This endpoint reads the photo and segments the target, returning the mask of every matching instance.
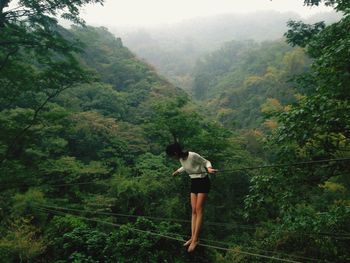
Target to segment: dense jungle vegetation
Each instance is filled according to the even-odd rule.
[[[158,74],[153,67],[140,60],[116,37],[105,28],[86,26],[79,16],[79,8],[86,4],[102,4],[103,0],[38,1],[20,0],[18,8],[9,9],[10,0],[0,1],[0,262],[215,262],[274,262],[278,260],[293,262],[350,262],[350,102],[350,2],[341,0],[323,0],[343,15],[338,22],[328,25],[322,22],[311,24],[295,21],[289,21],[284,41],[230,41],[217,50],[200,58],[196,65],[192,90],[193,97]],[[176,138],[188,149],[197,152],[209,159],[221,172],[211,176],[212,190],[207,201],[201,243],[222,248],[200,246],[189,255],[178,240],[186,238],[190,232],[189,178],[185,175],[176,177],[170,176],[179,163],[165,156],[164,148]],[[59,26],[56,19],[58,15],[75,23],[69,30]],[[308,6],[318,5],[321,0],[304,0]],[[268,164],[282,164],[258,169],[244,169]]]

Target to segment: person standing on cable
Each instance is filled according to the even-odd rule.
[[[210,180],[207,173],[214,173],[218,170],[212,168],[211,162],[207,160],[198,154],[194,152],[188,151],[183,151],[183,149],[179,143],[173,143],[175,144],[167,145],[166,152],[168,156],[179,160],[182,166],[173,173],[173,177],[174,176],[182,172],[187,172],[191,179],[191,190],[190,197],[192,210],[191,227],[191,238],[183,244],[188,247],[188,252],[192,252],[198,244],[198,239],[199,233],[201,229],[203,218],[203,210],[205,201],[208,194],[210,190]]]

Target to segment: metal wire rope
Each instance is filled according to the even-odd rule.
[[[122,226],[126,227],[132,231],[139,232],[150,235],[157,236],[172,240],[184,242],[186,240],[182,239],[181,239],[155,232],[140,229],[120,224],[108,222],[102,220],[98,220],[90,218],[75,215],[64,212],[49,209],[41,208],[37,208],[39,209],[53,213],[66,215],[69,214],[81,219],[98,223],[121,227]],[[238,250],[211,245],[203,243],[199,243],[198,246],[201,246],[215,249],[220,250],[235,252],[235,253],[247,255],[257,257],[270,259],[278,261],[294,263],[302,263],[299,261],[279,258],[265,255],[260,255],[262,254],[248,252],[246,251]]]
[[[324,163],[331,162],[335,162],[350,161],[350,158],[341,158],[337,159],[329,159],[310,161],[302,162],[287,164],[279,164],[267,165],[259,166],[247,167],[232,169],[224,170],[226,169],[220,170],[218,170],[217,173],[227,173],[241,171],[251,170],[262,169],[278,167],[288,167],[301,165],[314,164]],[[45,184],[52,187],[72,186],[79,185],[85,185],[92,184],[105,181],[108,180],[114,180],[110,178],[106,178],[104,179],[100,179],[87,182],[68,183],[58,184]],[[6,187],[2,188],[2,191],[24,187],[35,187],[39,185],[22,185],[24,184],[17,186]]]
[[[62,210],[82,213],[83,212],[95,214],[114,216],[126,217],[131,218],[141,218],[139,217],[155,220],[159,220],[175,222],[189,223],[192,221],[183,219],[177,219],[161,217],[148,216],[138,215],[131,215],[118,213],[108,212],[101,212],[88,210],[84,210],[62,207],[56,206],[44,205],[36,203],[34,203],[34,206],[45,208],[54,209],[58,209]],[[296,232],[305,235],[310,235],[310,236],[314,235],[329,236],[338,239],[350,238],[350,234],[337,233],[321,232],[316,233],[304,232]],[[244,225],[234,224],[232,225],[228,223],[226,223],[206,222],[206,225],[221,226],[223,226],[233,228],[240,228],[245,229],[243,228],[254,230],[257,228]],[[280,232],[289,233],[296,233],[293,231],[282,231]]]

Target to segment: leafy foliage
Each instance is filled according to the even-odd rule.
[[[251,41],[241,42],[234,41],[227,44],[219,50],[210,54],[204,59],[197,64],[194,80],[193,92],[196,98],[201,100],[215,118],[229,128],[261,128],[264,121],[264,117],[260,109],[268,99],[276,99],[280,104],[284,105],[295,102],[298,92],[292,84],[286,81],[294,75],[303,72],[307,69],[309,62],[302,49],[292,49],[282,42],[266,42],[258,44]]]
[[[349,47],[348,34],[343,34],[348,26],[349,17],[345,7],[344,17],[338,22],[328,26],[317,24],[313,26],[305,25],[300,22],[289,22],[291,28],[286,34],[287,39],[291,44],[302,46],[313,60],[310,70],[297,78],[296,82],[300,89],[308,92],[298,102],[287,110],[278,112],[274,115],[280,126],[272,133],[270,140],[276,153],[275,157],[277,161],[283,162],[326,159],[348,157],[349,145],[349,98],[348,94],[349,80]],[[281,248],[292,252],[304,254],[324,262],[332,261],[339,262],[349,261],[349,255],[345,248],[349,243],[344,237],[348,232],[343,220],[349,216],[348,204],[349,200],[349,168],[348,163],[329,162],[319,166],[304,166],[280,170],[253,177],[250,192],[245,201],[246,206],[249,212],[247,216],[253,220],[271,223],[279,222],[280,227],[270,227],[272,233],[265,236],[265,243],[267,247]],[[342,1],[324,1],[330,5],[335,5],[339,11],[347,5]],[[321,1],[306,1],[311,5],[316,5]],[[256,216],[260,212],[262,216]]]
[[[60,28],[51,16],[59,14],[80,23],[78,6],[99,1],[19,1],[20,9],[6,10],[6,1],[0,5],[0,36],[0,80],[1,84],[0,133],[0,237],[0,251],[3,261],[12,262],[261,262],[261,258],[245,256],[241,251],[250,251],[292,259],[316,258],[320,262],[349,262],[349,167],[346,162],[331,162],[323,164],[246,170],[240,168],[262,164],[267,161],[285,163],[332,158],[348,157],[349,145],[349,37],[346,31],[349,25],[346,3],[342,1],[325,1],[344,13],[344,17],[335,24],[310,26],[297,22],[290,22],[291,29],[286,33],[287,41],[303,48],[291,48],[280,42],[232,42],[203,59],[197,66],[195,93],[200,103],[194,102],[183,92],[158,75],[153,68],[140,61],[116,38],[104,28],[74,26],[70,31]],[[176,138],[189,150],[195,151],[206,157],[223,172],[211,176],[212,188],[205,211],[205,222],[201,237],[224,242],[231,250],[225,253],[199,246],[193,255],[187,255],[180,242],[163,237],[168,236],[184,239],[190,232],[190,222],[172,223],[169,219],[189,220],[188,180],[185,176],[173,178],[170,173],[180,165],[165,157],[164,148]],[[301,73],[292,83],[288,81],[292,75]],[[305,1],[310,5],[317,5],[319,1]],[[246,130],[230,129],[237,126]]]

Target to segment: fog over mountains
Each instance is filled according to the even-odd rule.
[[[309,23],[314,23],[320,21],[325,21],[329,23],[339,20],[340,15],[334,12],[320,13],[304,20],[299,14],[291,12],[283,13],[275,11],[263,11],[259,12],[246,14],[226,14],[207,17],[201,17],[185,20],[181,22],[172,24],[149,27],[138,28],[132,27],[127,28],[109,27],[112,32],[117,36],[122,38],[124,44],[134,52],[139,57],[143,59],[152,65],[162,74],[175,84],[185,89],[189,88],[190,76],[197,59],[205,54],[220,48],[225,42],[235,40],[244,40],[249,39],[260,42],[263,41],[281,39],[287,28],[286,24],[288,20],[303,20]]]

